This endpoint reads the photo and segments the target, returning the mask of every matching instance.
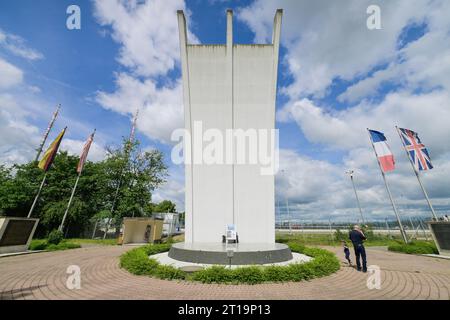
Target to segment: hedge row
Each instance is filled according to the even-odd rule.
[[[340,263],[333,253],[322,249],[305,247],[296,243],[288,243],[292,251],[305,254],[314,259],[305,263],[294,263],[284,266],[252,266],[230,269],[224,266],[214,266],[192,273],[187,273],[171,266],[161,265],[155,260],[148,257],[149,255],[167,251],[170,249],[170,244],[151,245],[134,249],[127,252],[121,256],[120,263],[121,267],[136,275],[147,275],[162,279],[175,279],[195,281],[199,281],[205,283],[216,283],[237,284],[241,283],[250,284],[255,284],[265,282],[274,282],[297,281],[307,280],[328,275],[338,271],[340,267]]]
[[[411,242],[407,244],[401,243],[395,244],[388,246],[388,250],[390,251],[399,252],[410,254],[437,254],[439,253],[437,248],[434,243],[422,241],[414,241],[416,242]]]

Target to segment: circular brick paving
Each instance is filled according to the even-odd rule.
[[[180,281],[168,281],[132,275],[118,266],[119,256],[131,247],[106,246],[104,247],[92,247],[56,252],[38,253],[28,255],[0,258],[0,299],[221,299],[394,299],[437,299],[450,300],[450,260],[394,253],[372,248],[367,249],[369,264],[379,266],[381,270],[381,289],[368,289],[366,283],[369,275],[358,272],[352,268],[344,266],[336,273],[330,276],[306,282],[292,283],[275,283],[256,285],[228,285],[204,284]],[[71,265],[79,265],[81,272],[81,289],[69,290],[66,285],[68,276],[67,267]],[[340,248],[327,248],[334,251],[341,255]]]

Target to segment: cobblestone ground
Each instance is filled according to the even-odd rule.
[[[131,247],[106,246],[102,247],[91,247],[57,252],[39,253],[12,257],[0,258],[0,299],[221,299],[393,299],[437,299],[450,300],[450,260],[394,253],[374,248],[367,249],[369,264],[381,267],[381,289],[367,289],[366,282],[368,275],[358,272],[352,268],[344,266],[336,274],[307,282],[253,285],[226,285],[206,284],[178,281],[167,281],[132,275],[118,266],[119,256]],[[66,270],[69,265],[78,265],[81,270],[81,290],[70,290],[66,288],[67,275]],[[333,251],[338,250],[338,255],[342,256],[339,248],[328,248]]]

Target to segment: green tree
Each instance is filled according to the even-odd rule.
[[[167,175],[167,168],[163,160],[163,154],[158,150],[143,151],[139,146],[139,142],[137,141],[131,145],[126,141],[121,148],[108,148],[108,155],[106,160],[102,163],[103,169],[108,181],[104,186],[106,199],[108,203],[108,207],[113,209],[112,218],[119,220],[124,217],[139,216],[147,216],[151,215],[151,200],[152,192],[164,182]]]
[[[121,148],[111,149],[106,159],[96,163],[87,161],[85,165],[71,206],[67,218],[65,226],[69,226],[69,236],[79,236],[86,227],[93,219],[110,217],[117,187],[120,181],[119,191],[112,218],[120,218],[126,216],[139,216],[151,214],[151,200],[152,192],[165,181],[167,169],[163,161],[163,155],[159,150],[143,151],[139,149],[139,142],[129,146],[125,143]],[[52,230],[58,228],[66,209],[69,198],[77,176],[76,168],[79,160],[78,156],[72,156],[62,150],[57,155],[52,166],[48,172],[46,182],[32,216],[40,219],[36,236],[46,236]],[[32,203],[44,175],[43,171],[37,167],[37,163],[33,161],[25,164],[15,165],[10,168],[0,165],[0,214],[20,217],[27,216]]]
[[[175,213],[176,211],[176,205],[172,202],[169,200],[164,200],[162,201],[153,207],[153,212],[160,213],[168,213],[166,212]]]

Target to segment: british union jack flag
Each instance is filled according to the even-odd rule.
[[[408,154],[410,158],[416,169],[416,170],[420,171],[425,170],[429,170],[433,168],[429,154],[425,146],[421,141],[417,133],[409,129],[399,128],[401,135],[403,141]]]

